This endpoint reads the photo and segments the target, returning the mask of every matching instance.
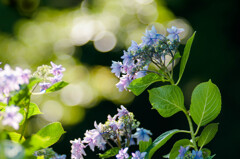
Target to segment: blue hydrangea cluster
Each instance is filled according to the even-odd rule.
[[[133,113],[129,112],[124,106],[121,106],[121,109],[117,109],[118,113],[112,117],[112,116],[108,115],[107,121],[103,124],[101,123],[97,124],[96,122],[94,123],[95,129],[89,130],[86,131],[83,140],[79,139],[71,140],[70,143],[72,143],[72,149],[71,151],[73,159],[82,159],[86,154],[84,150],[87,146],[93,151],[95,151],[95,147],[103,151],[107,149],[108,146],[110,148],[117,147],[121,148],[119,152],[116,156],[116,158],[121,159],[128,158],[129,156],[127,152],[130,146],[139,144],[140,141],[149,141],[150,137],[149,135],[153,135],[150,131],[139,127],[140,123],[135,119]],[[146,153],[141,153],[138,151],[132,154],[133,159],[143,158]],[[137,144],[136,141],[134,141],[137,140]]]
[[[58,82],[62,81],[63,75],[63,73],[66,69],[61,65],[57,65],[50,61],[51,65],[52,66],[44,65],[38,67],[36,72],[34,72],[33,76],[38,78],[42,79],[43,82],[39,83],[40,89],[40,91],[44,93],[46,89],[47,89],[54,84]]]
[[[185,147],[181,146],[179,150],[179,154],[177,158],[178,159],[203,159],[203,155],[201,150],[199,151],[192,150],[192,153],[189,149],[189,146]]]
[[[150,62],[152,63],[160,69],[165,72],[169,71],[168,67],[171,63],[173,69],[174,66],[174,60],[173,60],[168,63],[166,61],[166,57],[171,57],[169,58],[174,59],[174,57],[177,52],[177,50],[180,41],[179,37],[179,33],[185,31],[181,28],[172,27],[167,29],[168,33],[168,36],[163,36],[165,35],[158,34],[154,26],[153,26],[151,30],[146,30],[145,36],[142,37],[142,43],[138,45],[134,40],[131,45],[121,58],[124,60],[120,62],[113,61],[111,66],[112,72],[121,80],[116,85],[120,91],[126,90],[132,80],[145,76],[151,70],[148,70]]]

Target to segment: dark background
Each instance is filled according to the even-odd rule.
[[[197,33],[192,48],[190,57],[180,85],[184,92],[186,105],[190,104],[191,93],[193,89],[198,83],[207,81],[210,79],[219,87],[222,97],[222,109],[220,114],[214,122],[220,122],[219,130],[216,136],[213,140],[207,147],[212,150],[212,154],[218,154],[215,158],[219,159],[230,158],[238,158],[239,154],[240,130],[239,118],[240,108],[239,92],[240,88],[238,75],[240,67],[239,64],[239,56],[240,52],[239,45],[240,29],[239,20],[239,8],[240,4],[238,0],[211,0],[194,1],[186,0],[166,0],[167,5],[177,17],[182,17],[188,20],[193,29],[197,31]],[[175,128],[184,129],[188,129],[187,121],[183,113],[178,113],[172,117],[167,119],[160,117],[156,111],[151,109],[148,99],[148,93],[146,92],[135,98],[134,102],[127,108],[134,113],[136,118],[141,122],[141,126],[150,130],[153,134],[153,139],[164,132]],[[0,31],[12,34],[14,23],[22,17],[31,18],[31,13],[40,6],[46,6],[59,9],[68,8],[80,3],[80,1],[74,0],[45,0],[39,1],[39,6],[30,2],[22,6],[25,6],[19,9],[14,0],[0,2]],[[114,115],[116,112],[116,107],[113,107],[113,103],[106,101],[102,101],[97,107],[87,110],[85,121],[73,127],[66,128],[67,134],[65,134],[62,140],[53,146],[54,150],[61,154],[66,154],[69,158],[71,147],[69,140],[83,136],[85,130],[93,128],[93,123],[95,120],[99,122],[104,122],[108,114]],[[84,51],[91,50],[92,54],[83,54],[81,58],[81,62],[91,65],[99,65],[111,66],[111,60],[120,60],[121,53],[117,54],[103,54],[96,51],[90,42],[81,48]],[[163,155],[168,153],[176,140],[185,137],[178,134],[171,139],[161,150],[158,154]],[[87,153],[89,155],[85,158],[97,158],[95,153]],[[75,56],[78,58],[77,50]]]

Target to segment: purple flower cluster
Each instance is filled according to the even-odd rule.
[[[29,79],[31,74],[31,71],[27,69],[24,69],[24,70],[18,67],[17,66],[15,70],[13,70],[7,63],[4,67],[4,69],[0,69],[0,102],[2,102],[6,103],[8,98],[10,97],[10,93],[14,91],[18,91],[20,89],[20,85],[27,84],[29,83]]]
[[[97,124],[96,122],[94,123],[95,129],[90,130],[86,130],[84,139],[82,140],[79,138],[78,140],[70,141],[72,144],[72,158],[83,158],[83,155],[86,155],[84,149],[88,146],[93,151],[94,151],[96,146],[99,150],[100,150],[104,151],[107,147],[107,145],[111,147],[115,145],[118,147],[125,147],[124,149],[120,150],[118,155],[116,157],[120,159],[129,158],[128,154],[124,154],[128,151],[128,147],[132,145],[135,145],[136,142],[133,140],[136,139],[138,144],[140,140],[141,141],[149,141],[151,133],[151,132],[147,130],[142,128],[140,129],[138,128],[140,124],[137,120],[134,119],[134,117],[133,113],[129,112],[124,106],[121,106],[121,109],[117,109],[118,113],[112,117],[109,114],[107,121],[103,124],[101,123]],[[139,154],[137,153],[136,152],[135,156],[136,159]],[[144,155],[140,154],[140,157]],[[77,142],[79,144],[74,144]]]
[[[44,65],[38,67],[36,72],[32,75],[38,78],[42,79],[43,82],[39,83],[41,93],[42,92],[43,92],[51,86],[56,83],[62,81],[63,73],[66,69],[61,65],[57,65],[50,61],[51,65],[52,66]]]
[[[120,91],[126,90],[132,80],[145,76],[148,71],[149,64],[152,63],[164,71],[168,71],[166,67],[170,64],[165,62],[165,58],[168,54],[172,59],[176,53],[180,42],[179,37],[179,32],[180,34],[184,29],[179,29],[173,26],[171,29],[167,29],[168,33],[169,33],[167,37],[163,36],[165,35],[158,34],[154,26],[153,26],[151,30],[146,30],[145,36],[142,39],[142,43],[138,45],[134,40],[131,45],[121,58],[123,59],[123,62],[119,62],[113,61],[111,67],[112,71],[111,72],[115,74],[121,80],[116,85]]]
[[[2,121],[2,125],[7,125],[12,127],[17,130],[19,129],[19,124],[22,120],[23,119],[23,115],[20,113],[19,112],[20,108],[16,106],[8,106],[5,108],[5,112],[1,112],[3,113],[1,114],[3,117]]]

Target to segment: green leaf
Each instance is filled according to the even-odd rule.
[[[28,118],[29,118],[35,115],[42,114],[43,114],[40,110],[38,106],[36,106],[38,105],[34,103],[30,103],[29,108]]]
[[[29,81],[28,88],[30,90],[32,90],[34,86],[38,83],[42,81],[40,78],[32,77],[32,79],[31,77]]]
[[[163,77],[158,75],[159,74],[154,73],[150,73],[146,75],[146,76],[139,78],[136,79],[131,82],[128,88],[129,89],[137,96],[141,94],[145,89],[153,83],[160,81],[163,81],[164,79]]]
[[[189,139],[183,139],[178,141],[174,144],[174,145],[170,152],[170,154],[169,158],[172,159],[176,159],[178,157],[179,153],[180,146],[186,147],[191,145],[191,143]]]
[[[50,124],[44,127],[40,130],[38,131],[36,135],[40,136],[42,138],[48,139],[44,142],[43,142],[41,146],[44,148],[48,147],[52,145],[57,142],[60,138],[65,132],[60,122],[53,122],[55,123],[50,123]]]
[[[190,37],[192,38],[189,38],[184,49],[184,51],[181,61],[180,65],[179,78],[177,82],[177,85],[180,81],[182,76],[185,69],[185,67],[187,63],[189,56],[191,48],[194,38],[194,37],[196,33],[195,31],[192,36]]]
[[[19,140],[21,136],[21,134],[14,132],[8,132],[8,134],[10,138],[13,142],[19,143]],[[25,141],[25,138],[23,137],[20,142],[21,143]]]
[[[148,153],[145,155],[145,159],[151,159],[151,158],[156,151],[160,148],[175,134],[179,132],[181,132],[177,129],[173,129],[175,130],[171,130],[166,132],[162,134],[156,139],[153,142],[148,148],[146,151]]]
[[[209,80],[208,82],[205,82],[198,85],[194,90],[192,94],[191,102],[190,111],[191,116],[195,123],[200,126],[203,126],[207,124],[213,120],[217,117],[221,110],[221,95],[219,90],[218,87]]]
[[[169,159],[170,154],[171,153],[167,154],[161,157]]]
[[[145,152],[148,147],[152,144],[152,140],[150,137],[149,141],[140,141],[139,144],[139,151],[141,152]]]
[[[208,125],[203,129],[203,130],[199,138],[198,142],[198,146],[201,147],[202,147],[210,142],[215,136],[218,130],[218,123],[212,123]]]
[[[153,107],[153,108],[157,110],[161,116],[165,117],[169,117],[180,111],[186,111],[184,105],[184,98],[183,94],[181,90],[178,86],[172,85],[168,85],[164,86],[156,88],[149,90],[149,98],[150,102]]]
[[[20,107],[24,107],[29,104],[30,100],[30,93],[28,87],[26,85],[22,85],[21,88],[21,90],[17,92],[11,97],[9,101],[9,105],[15,105]]]
[[[46,88],[46,93],[54,92],[59,90],[63,88],[68,85],[68,83],[63,81],[59,82],[58,82],[54,84],[50,87],[47,89]]]
[[[211,152],[209,149],[205,148],[202,149],[203,158],[207,158],[209,156],[210,158]]]
[[[39,108],[35,103],[31,103],[30,102],[29,107],[28,119],[33,116],[35,115],[42,114],[43,114],[39,109]],[[25,122],[26,118],[25,120],[26,116],[26,110],[27,108],[22,107],[19,112],[23,115],[23,120],[18,124],[21,125]]]
[[[217,155],[215,154],[213,155],[206,158],[207,159],[212,159]]]
[[[120,148],[116,147],[112,148],[108,150],[103,154],[99,154],[99,157],[102,158],[109,158],[115,156],[119,153]]]

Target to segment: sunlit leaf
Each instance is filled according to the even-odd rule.
[[[63,88],[68,85],[68,83],[63,81],[59,82],[58,82],[54,84],[50,87],[47,89],[46,88],[46,93],[54,92],[59,90]]]

